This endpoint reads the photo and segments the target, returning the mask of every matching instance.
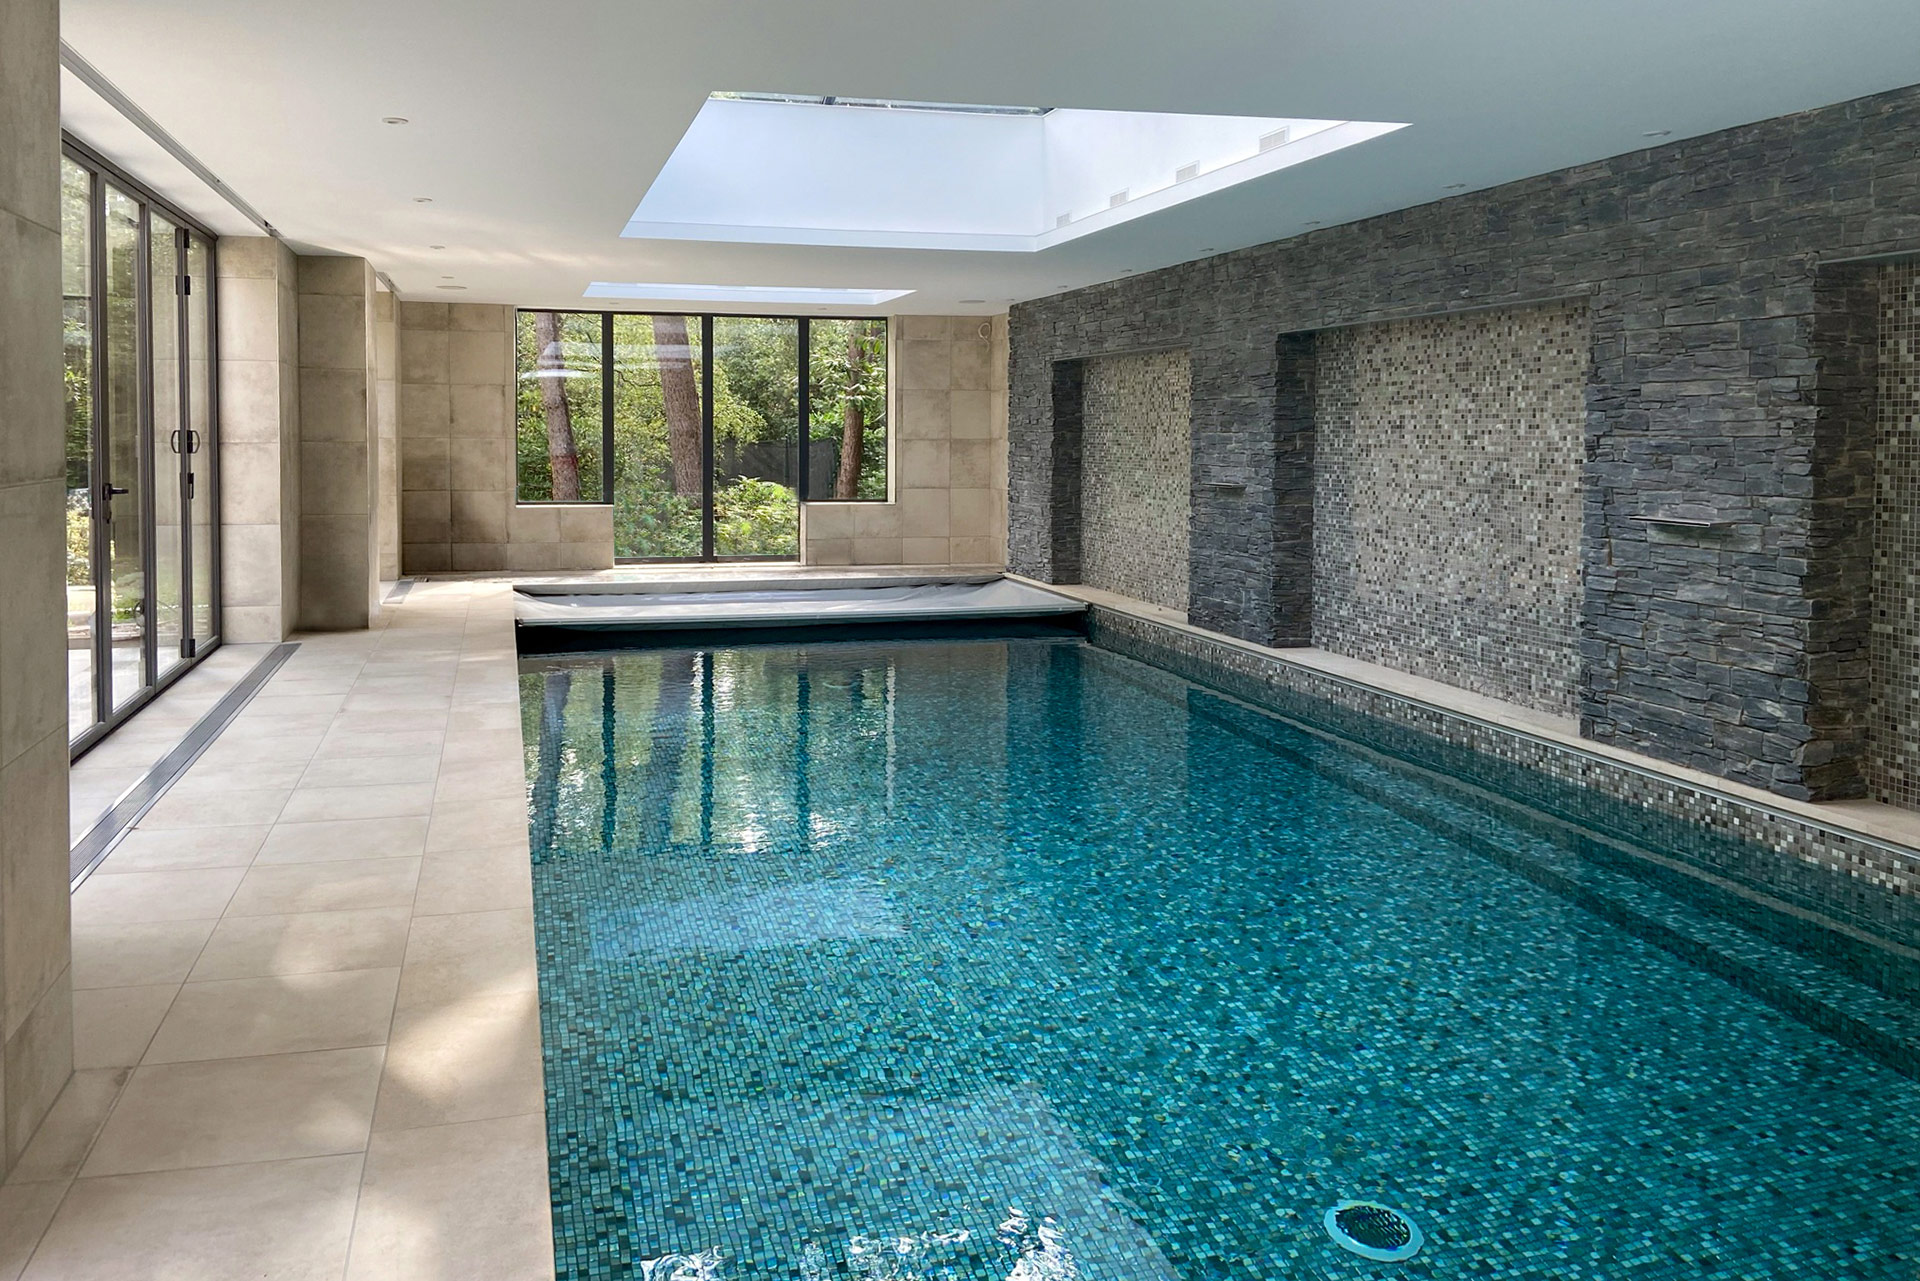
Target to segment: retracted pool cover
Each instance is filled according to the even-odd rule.
[[[626,594],[597,592],[572,595],[516,593],[516,620],[521,627],[557,627],[619,630],[802,626],[859,623],[1068,616],[1085,612],[1084,602],[1030,585],[1002,579],[984,583],[898,585],[863,588],[815,588]]]

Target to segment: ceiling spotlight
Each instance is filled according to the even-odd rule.
[[[397,116],[382,117],[382,123],[391,126],[407,125],[409,122],[408,118]]]
[[[428,246],[432,250],[443,250],[447,247],[443,244],[433,244]]]
[[[958,300],[961,305],[972,305],[983,304],[987,301],[983,298],[966,298]]]
[[[416,203],[420,203],[424,204],[433,202],[433,198],[429,197],[414,197],[413,200]]]
[[[1445,185],[1444,189],[1452,191],[1463,190],[1467,187],[1467,183],[1454,183]]]
[[[435,287],[442,290],[466,290],[466,286],[455,284],[442,284]]]
[[[1205,247],[1199,252],[1206,253],[1213,253],[1218,252],[1217,247]]]
[[[1669,129],[1659,129],[1644,132],[1642,137],[1653,138],[1661,138],[1669,136],[1673,132]]]
[[[1316,227],[1322,225],[1320,220],[1309,220],[1301,224],[1306,227]]]
[[[452,274],[446,274],[441,277],[441,279],[446,280],[451,280],[455,278]]]

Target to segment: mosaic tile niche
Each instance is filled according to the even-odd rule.
[[[1086,362],[1083,401],[1081,582],[1185,613],[1188,608],[1191,378],[1188,352],[1179,350],[1099,358]]]
[[[1313,640],[1317,646],[1549,712],[1574,714],[1579,670],[1580,534],[1585,385],[1590,351],[1586,307],[1576,302],[1327,330],[1316,336]]]
[[[1870,638],[1870,685],[1866,779],[1874,799],[1908,808],[1920,808],[1920,261],[1907,260],[1882,268],[1879,339],[1873,579],[1874,604]]]

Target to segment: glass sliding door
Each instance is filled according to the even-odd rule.
[[[70,740],[77,755],[207,652],[218,636],[218,521],[212,457],[217,436],[213,240],[70,139],[62,165],[63,335],[66,392],[69,703]]]
[[[117,712],[152,682],[147,641],[150,626],[147,522],[150,511],[143,474],[145,326],[141,304],[145,271],[142,251],[142,211],[138,200],[110,185],[106,189],[106,282],[104,353],[105,436],[102,445],[97,517],[105,526],[106,543],[109,708]]]
[[[156,677],[164,676],[185,659],[186,538],[183,464],[185,445],[183,352],[180,343],[182,322],[180,230],[159,214],[149,214],[149,327],[151,400],[149,454],[153,469],[153,548],[151,606]]]
[[[185,314],[187,362],[185,431],[181,440],[187,505],[189,582],[188,655],[196,655],[217,641],[218,612],[216,608],[217,518],[214,459],[212,448],[215,396],[212,356],[213,295],[212,246],[206,238],[196,233],[187,233]]]
[[[621,561],[795,559],[799,556],[799,509],[804,501],[886,501],[888,488],[886,319],[857,319],[524,311],[518,320],[517,496],[521,504],[601,501],[613,507],[615,558]],[[592,483],[562,484],[573,472],[605,478],[600,498]],[[594,450],[610,461],[597,471]],[[596,411],[603,436],[591,434]]]
[[[65,507],[66,561],[66,626],[70,741],[88,733],[105,714],[98,698],[100,633],[96,626],[102,607],[94,515],[94,398],[96,313],[93,270],[96,192],[92,174],[66,157],[62,162],[62,317],[67,501]]]

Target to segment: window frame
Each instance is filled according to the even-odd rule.
[[[141,508],[143,573],[149,598],[142,649],[143,683],[126,702],[115,705],[109,684],[111,664],[95,657],[92,675],[95,719],[85,732],[68,738],[70,760],[78,760],[224,644],[220,502],[219,287],[220,235],[64,128],[61,132],[61,156],[87,173],[89,182],[90,395],[94,434],[90,444],[90,486],[99,486],[107,354],[104,333],[108,264],[105,252],[105,198],[109,186],[139,203],[136,414],[139,423],[140,459],[134,483],[143,487]],[[153,321],[150,276],[152,215],[157,213],[174,226],[176,237],[205,246],[206,447],[204,472],[213,532],[208,540],[208,633],[195,637],[183,602],[183,637],[191,650],[163,674],[156,659],[157,630],[151,598],[156,589],[154,489],[161,481],[152,456],[151,439],[155,372],[148,332]],[[191,421],[190,306],[177,306],[177,408],[182,432]],[[180,469],[183,591],[191,591],[192,577],[192,510],[184,463]],[[96,570],[104,564],[105,520],[91,519],[90,550]],[[95,629],[109,612],[103,574],[95,573]],[[187,256],[182,252],[176,280],[183,278]]]
[[[699,322],[701,339],[702,551],[698,557],[616,557],[616,563],[706,563],[761,560],[786,562],[787,556],[720,556],[715,553],[714,516],[714,427],[713,374],[714,324],[716,320],[796,321],[797,331],[797,507],[813,503],[882,504],[893,501],[894,472],[893,445],[892,316],[864,315],[674,311],[516,306],[514,310],[515,379],[514,440],[519,436],[518,384],[522,374],[518,352],[521,317],[544,311],[559,316],[599,316],[601,320],[600,373],[602,483],[599,499],[522,499],[518,448],[514,449],[513,499],[515,507],[610,506],[614,505],[615,403],[614,318],[666,315]],[[814,321],[874,323],[882,327],[884,377],[886,381],[885,485],[879,497],[816,498],[811,495],[811,334]]]

